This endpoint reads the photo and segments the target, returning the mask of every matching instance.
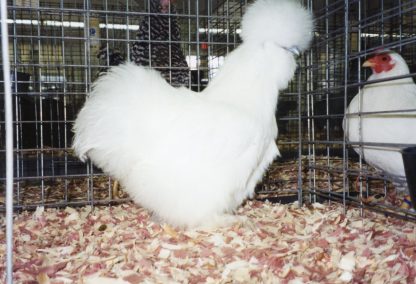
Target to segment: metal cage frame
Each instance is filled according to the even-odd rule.
[[[71,125],[100,70],[110,67],[109,53],[102,64],[96,56],[98,46],[105,46],[106,50],[118,50],[128,57],[141,18],[151,14],[148,9],[151,0],[138,0],[112,1],[108,0],[44,1],[2,0],[2,22],[2,65],[3,69],[1,109],[6,108],[6,113],[0,113],[0,212],[6,212],[8,239],[7,279],[11,284],[11,231],[13,210],[33,209],[39,206],[57,207],[108,204],[127,202],[128,197],[114,190],[113,181],[90,164],[84,165],[71,154]],[[316,26],[314,39],[310,49],[299,60],[299,67],[295,78],[286,91],[280,94],[277,114],[279,130],[278,145],[284,157],[273,165],[257,192],[266,198],[283,193],[291,195],[300,203],[327,200],[341,202],[346,210],[351,205],[361,207],[363,216],[368,209],[416,221],[416,213],[408,208],[401,208],[387,200],[394,187],[388,177],[369,167],[361,156],[354,153],[351,146],[366,147],[365,143],[347,141],[342,129],[342,121],[349,102],[367,82],[368,75],[361,67],[361,62],[380,48],[390,48],[401,53],[411,69],[410,77],[415,78],[416,71],[416,0],[380,0],[376,1],[354,0],[303,0],[304,4],[314,13]],[[240,43],[240,20],[248,1],[226,0],[179,0],[175,14],[182,30],[180,44],[187,59],[192,79],[189,87],[199,92],[210,80],[226,55]],[[289,177],[278,174],[283,163],[290,163],[289,170],[295,174]],[[392,147],[396,151],[415,144],[375,145]],[[60,193],[53,195],[52,189]]]

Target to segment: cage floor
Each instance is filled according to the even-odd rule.
[[[359,203],[362,203],[368,206],[389,206],[391,211],[397,210],[405,212],[411,208],[410,200],[410,196],[407,190],[399,189],[387,178],[383,176],[373,168],[365,164],[361,165],[356,161],[348,161],[347,182],[348,191],[347,197]],[[310,161],[305,158],[302,161],[302,186],[305,191],[313,192],[314,189],[321,192],[322,196],[328,195],[331,193],[342,193],[344,189],[343,186],[344,173],[343,168],[343,159],[339,157],[316,156],[314,160]],[[298,184],[298,160],[291,160],[282,162],[278,160],[270,166],[261,184],[258,189],[258,196],[262,199],[291,193],[297,196]]]
[[[62,178],[49,179],[44,181],[42,191],[42,184],[39,180],[31,181],[26,181],[20,182],[19,187],[15,182],[14,189],[14,204],[24,209],[32,209],[38,206],[46,205],[52,207],[70,205],[77,205],[96,203],[109,203],[113,201],[124,201],[128,199],[128,195],[121,190],[113,191],[114,180],[113,182],[106,176],[93,176],[91,179],[87,177],[79,178],[70,178],[66,179]],[[3,185],[0,189],[0,207],[5,205],[5,190]]]
[[[416,283],[416,224],[371,213],[366,214],[365,218],[361,217],[358,209],[351,209],[343,216],[343,208],[335,204],[329,205],[316,204],[302,207],[250,201],[239,209],[237,214],[245,220],[229,228],[190,230],[182,230],[154,222],[146,210],[130,203],[109,207],[89,207],[58,209],[39,209],[34,212],[24,212],[16,216],[14,226],[14,283],[234,283]],[[0,274],[4,276],[4,229],[0,233]]]
[[[15,183],[15,204],[25,209],[34,208],[40,205],[58,206],[97,203],[105,203],[128,200],[128,196],[122,190],[114,191],[113,182],[108,177],[100,175],[89,178],[66,178],[44,179],[42,191],[42,182],[38,180],[20,182],[19,187]],[[409,202],[410,198],[406,191],[396,191],[392,183],[381,176],[373,168],[363,165],[364,173],[361,177],[363,184],[363,195],[359,196],[360,187],[355,175],[349,175],[350,195],[358,201],[373,206],[380,204],[406,210],[410,208]],[[298,182],[298,160],[277,161],[271,165],[258,189],[260,199],[275,197],[297,196]],[[316,156],[314,162],[315,171],[311,169],[306,158],[302,161],[303,189],[311,188],[313,184],[312,176],[315,175],[315,188],[325,191],[343,192],[343,171],[342,158],[332,156],[329,160],[324,156]],[[359,171],[360,167],[358,162],[348,161],[349,172]],[[0,185],[0,208],[5,206],[4,186]]]

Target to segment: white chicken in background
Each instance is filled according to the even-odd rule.
[[[375,143],[383,143],[416,144],[416,111],[409,110],[416,110],[416,86],[411,78],[403,78],[401,79],[391,80],[367,85],[361,90],[361,94],[357,94],[350,103],[346,113],[344,129],[345,129],[347,139],[352,142]],[[391,177],[393,181],[401,183],[405,179],[405,175],[402,157],[399,147],[388,147],[365,145],[361,148],[354,146],[354,150],[361,155],[367,163]],[[373,74],[367,79],[370,81],[384,79],[409,74],[409,69],[405,61],[398,53],[391,51],[383,51],[364,62],[363,67],[371,67]],[[360,120],[357,113],[361,112],[368,114],[362,114]],[[370,113],[373,112],[387,112],[388,113]]]
[[[105,172],[119,180],[134,201],[153,212],[160,219],[174,225],[188,227],[225,225],[234,219],[230,214],[248,197],[253,196],[255,186],[261,179],[265,170],[279,153],[276,145],[277,129],[275,114],[279,91],[286,88],[296,69],[295,51],[302,51],[307,48],[312,36],[313,21],[311,14],[296,1],[282,0],[259,0],[248,8],[242,22],[242,44],[228,56],[219,72],[202,94],[193,92],[185,88],[175,88],[169,85],[157,71],[129,63],[110,69],[109,73],[98,80],[76,120],[74,127],[75,136],[73,146],[76,154],[84,161],[88,158]]]

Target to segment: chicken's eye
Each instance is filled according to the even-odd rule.
[[[388,61],[388,57],[386,56],[382,56],[381,60],[382,58],[382,62],[383,60],[384,62]]]

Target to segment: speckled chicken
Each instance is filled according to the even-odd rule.
[[[189,86],[189,69],[185,57],[181,48],[181,41],[180,30],[176,14],[176,9],[174,5],[175,0],[150,0],[150,14],[143,19],[136,37],[137,40],[133,43],[131,53],[131,61],[139,65],[152,67],[159,71],[166,80],[173,86]]]
[[[98,52],[97,57],[99,60],[101,65],[106,66],[116,66],[124,63],[125,62],[125,58],[123,54],[121,53],[119,49],[115,48],[114,49],[110,49],[110,53],[108,50],[107,44],[104,44],[100,46],[99,54]],[[99,71],[99,76],[103,75],[108,69],[108,67],[101,67]]]
[[[180,29],[176,15],[175,0],[150,0],[149,12],[140,23],[136,38],[132,45],[130,53],[130,61],[142,66],[150,66],[160,72],[167,82],[176,87],[181,86],[189,86],[190,81],[189,70],[184,54],[181,47],[181,40]],[[103,65],[107,65],[107,53],[108,55],[108,66],[116,66],[125,62],[125,56],[121,54],[119,50],[115,49],[108,50],[106,45],[101,48],[97,56],[101,61]],[[101,72],[107,69],[105,67]]]

